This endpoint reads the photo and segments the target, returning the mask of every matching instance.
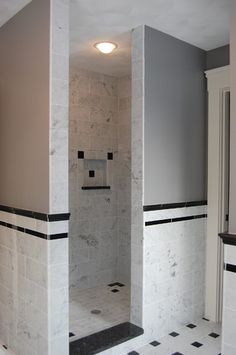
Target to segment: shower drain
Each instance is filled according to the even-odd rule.
[[[95,314],[96,315],[101,314],[101,310],[95,309],[91,311],[91,314]]]

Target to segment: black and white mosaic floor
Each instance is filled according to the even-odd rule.
[[[217,323],[214,323],[204,319],[202,319],[194,323],[188,324],[184,327],[180,329],[175,330],[168,335],[163,338],[159,339],[155,339],[150,343],[139,349],[130,352],[129,355],[150,355],[154,354],[161,355],[192,355],[196,354],[207,355],[219,355],[221,352],[221,325]]]
[[[124,322],[128,322],[130,317],[130,290],[128,286],[118,282],[113,283],[103,287],[99,287],[83,290],[74,291],[70,296],[70,341],[84,337]]]

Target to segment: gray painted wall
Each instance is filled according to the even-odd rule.
[[[229,59],[230,54],[229,45],[225,45],[225,46],[220,47],[206,52],[206,68],[207,70],[228,65],[229,65],[230,57]]]
[[[34,0],[0,29],[0,150],[0,204],[9,205],[15,207],[45,212],[49,210],[49,47],[49,30],[50,0]]]
[[[145,27],[145,86],[144,153],[144,205],[205,199],[206,125],[206,116],[205,112],[206,100],[206,91],[204,75],[205,63],[205,52],[191,45],[149,27]]]

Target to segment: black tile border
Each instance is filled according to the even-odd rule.
[[[219,233],[219,236],[222,240],[224,244],[232,245],[236,245],[236,234],[233,234],[226,232],[222,233]]]
[[[65,221],[70,219],[70,213],[65,213],[51,214],[43,213],[27,210],[11,207],[3,205],[0,205],[0,211],[6,212],[14,214],[21,216],[27,217],[39,220],[52,222],[57,221]]]
[[[224,268],[225,271],[227,271],[231,272],[236,273],[236,265],[225,263]]]
[[[109,189],[112,187],[108,186],[82,186],[81,189],[84,190],[96,190],[105,189]]]
[[[190,216],[180,217],[169,219],[155,220],[151,221],[147,221],[145,222],[145,226],[149,226],[162,224],[173,223],[182,221],[186,221],[191,220],[205,218],[207,217],[207,214],[202,214],[200,215],[194,215]]]
[[[143,329],[129,322],[126,322],[101,331],[90,335],[80,339],[76,340],[70,342],[70,355],[75,355],[82,354],[91,355],[96,354],[111,348],[141,335],[145,332]]]
[[[188,207],[193,207],[207,205],[207,200],[202,200],[198,201],[190,201],[186,202],[168,203],[164,204],[148,205],[144,205],[143,207],[143,211],[148,212],[146,211],[151,211],[167,209],[181,208]]]
[[[25,233],[42,239],[48,240],[52,240],[68,238],[68,233],[51,234],[51,235],[44,234],[37,231],[36,231],[21,227],[11,224],[1,221],[0,222],[0,226],[4,226],[4,227]]]

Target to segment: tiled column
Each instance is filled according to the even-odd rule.
[[[46,67],[45,80],[45,86],[50,80],[50,94],[48,99],[50,116],[50,122],[46,121],[43,133],[44,141],[49,142],[50,150],[46,156],[42,155],[41,159],[49,161],[49,181],[49,192],[43,196],[49,209],[43,213],[36,211],[23,210],[16,209],[12,206],[0,206],[0,339],[18,355],[67,355],[69,351],[68,318],[68,196],[68,77],[69,55],[68,51],[69,39],[69,0],[44,0],[45,4],[50,5],[50,40],[47,53],[50,64],[50,72]],[[29,171],[34,168],[29,159],[28,164]],[[49,6],[46,7],[45,16],[49,16]],[[33,83],[37,89],[37,78]],[[33,140],[25,140],[31,144],[34,144]],[[31,196],[30,185],[27,194]],[[39,4],[41,0],[32,1]],[[31,150],[31,145],[26,147]],[[19,183],[18,189],[22,188]]]
[[[68,213],[68,107],[68,103],[69,91],[68,87],[69,77],[69,0],[51,0],[51,95],[50,118],[50,213]],[[47,263],[48,291],[48,333],[49,345],[48,354],[53,355],[67,355],[69,351],[68,341],[69,327],[68,290],[69,285],[68,264],[68,239],[58,239],[49,241],[47,246],[48,256]],[[55,228],[60,232],[63,222],[54,222],[54,226],[50,224],[51,229]],[[68,231],[68,223],[66,226],[66,234]]]
[[[63,213],[68,210],[68,106],[69,88],[68,89],[69,76],[69,0],[51,0],[51,62],[50,89],[51,93],[50,112],[50,213]]]
[[[142,312],[143,298],[143,215],[143,139],[144,99],[143,95],[144,91],[144,35],[144,27],[141,26],[133,30],[132,35],[132,112],[131,147],[132,154],[131,159],[131,167],[132,172],[131,177],[131,322],[140,326],[142,326],[143,316]]]

